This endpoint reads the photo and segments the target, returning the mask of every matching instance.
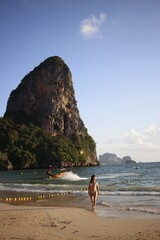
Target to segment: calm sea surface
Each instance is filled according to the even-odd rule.
[[[123,217],[124,215],[128,217],[138,217],[142,216],[142,212],[147,217],[160,217],[160,162],[158,163],[140,163],[134,164],[114,165],[91,167],[74,168],[62,179],[48,179],[46,173],[46,169],[28,170],[0,171],[0,199],[2,200],[6,197],[15,196],[19,193],[25,196],[31,194],[37,195],[42,194],[47,196],[47,194],[70,192],[72,196],[77,199],[77,206],[79,201],[87,206],[90,205],[89,199],[86,188],[90,180],[91,175],[95,174],[100,186],[100,194],[97,200],[97,207],[96,211],[97,215],[111,217]]]

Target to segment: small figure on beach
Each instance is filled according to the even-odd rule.
[[[51,174],[52,166],[50,164],[47,171],[48,176],[49,176],[53,175]]]
[[[93,176],[92,174],[91,178],[88,188],[88,193],[90,197],[92,205],[92,208],[95,209],[96,205],[97,196],[99,195],[99,185],[94,174]]]

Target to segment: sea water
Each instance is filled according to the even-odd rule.
[[[96,211],[97,215],[111,217],[121,217],[125,216],[132,217],[139,217],[145,214],[145,217],[160,217],[160,162],[155,163],[139,163],[133,164],[113,165],[90,167],[85,167],[73,168],[72,171],[68,172],[66,176],[61,179],[48,179],[46,173],[46,169],[26,170],[0,171],[0,199],[7,197],[6,194],[15,193],[27,194],[32,193],[39,195],[39,194],[62,193],[69,193],[78,198],[77,205],[78,206],[78,201],[83,202],[84,206],[90,204],[88,195],[87,188],[91,175],[96,175],[100,188],[100,194],[97,199],[97,206]]]

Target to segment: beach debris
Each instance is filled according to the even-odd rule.
[[[60,228],[60,230],[64,230],[62,229],[66,228],[66,226],[62,226],[64,227]]]

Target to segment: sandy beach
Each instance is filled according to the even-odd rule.
[[[106,218],[97,216],[94,211],[81,208],[61,207],[55,207],[27,206],[16,206],[8,204],[2,203],[0,205],[0,226],[1,240],[21,239],[28,240],[37,240],[52,239],[56,240],[61,239],[67,240],[78,239],[78,240],[85,239],[97,239],[101,240],[105,239],[116,240],[151,240],[160,240],[160,219],[133,219],[111,218]]]
[[[154,170],[159,169],[158,166],[144,164],[137,169],[130,167],[112,166],[112,173],[107,173],[108,168],[104,169],[101,167],[93,168],[81,168],[71,174],[69,179],[61,179],[61,181],[50,181],[44,178],[44,170],[37,170],[37,174],[34,174],[32,170],[25,171],[22,176],[19,171],[7,172],[2,172],[1,178],[0,201],[0,240],[83,240],[105,240],[160,240],[160,227],[159,182],[154,180],[159,178],[159,171],[156,176],[152,177]],[[92,170],[96,171],[99,178],[100,190],[100,194],[97,199],[97,205],[95,213],[91,208],[91,203],[86,189]],[[110,182],[115,179],[118,184],[112,186],[108,186],[108,174],[110,174]],[[148,185],[148,181],[141,176],[145,173],[153,186]],[[127,183],[120,178],[127,179],[131,179]],[[131,181],[136,177],[137,181]]]

